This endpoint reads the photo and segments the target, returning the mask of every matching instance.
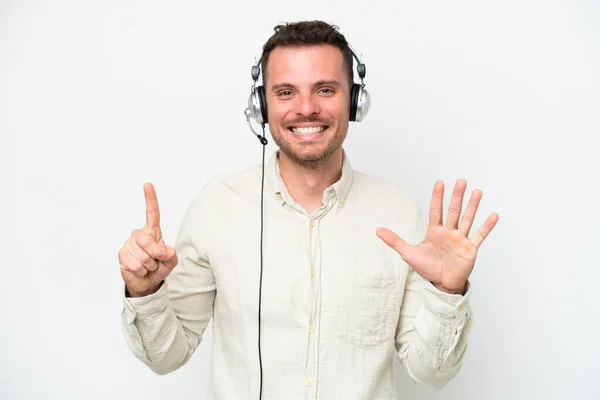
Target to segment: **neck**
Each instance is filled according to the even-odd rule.
[[[322,197],[325,189],[340,179],[342,171],[343,151],[341,147],[327,159],[315,164],[306,165],[300,164],[286,156],[283,152],[279,152],[279,167],[281,176],[287,188],[289,193],[294,199],[300,205],[310,214],[322,205]]]

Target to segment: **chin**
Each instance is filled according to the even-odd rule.
[[[286,156],[292,160],[300,164],[310,165],[319,164],[329,160],[332,155],[336,152],[339,147],[331,144],[331,143],[325,145],[321,144],[312,144],[282,143],[279,147]]]
[[[297,130],[287,127],[281,127],[277,130],[277,134],[272,135],[275,142],[281,150],[287,157],[300,164],[311,164],[320,163],[329,159],[341,146],[346,136],[339,134],[337,125],[323,125],[323,128],[317,131]]]

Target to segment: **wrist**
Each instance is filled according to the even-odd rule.
[[[433,286],[437,288],[439,290],[445,293],[452,294],[464,295],[466,291],[466,281],[464,284],[457,288],[447,288],[442,285],[437,283],[431,282]]]
[[[134,291],[130,290],[126,285],[125,290],[126,297],[136,298],[148,296],[157,292],[160,288],[162,284],[162,281],[161,284],[159,284],[154,287],[141,292]]]

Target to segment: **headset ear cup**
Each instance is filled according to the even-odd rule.
[[[358,99],[359,97],[360,85],[354,83],[351,90],[350,97],[350,115],[349,120],[351,121],[355,121],[357,112]]]
[[[266,98],[265,89],[263,85],[257,87],[257,93],[259,101],[260,107],[260,112],[262,119],[261,124],[267,124],[268,122],[268,116]]]

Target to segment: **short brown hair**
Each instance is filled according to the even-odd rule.
[[[353,53],[344,35],[340,33],[338,27],[322,21],[315,20],[311,21],[304,21],[281,24],[274,27],[275,32],[263,46],[263,52],[261,58],[262,67],[263,83],[266,82],[266,78],[267,66],[270,53],[277,47],[286,46],[299,46],[329,44],[338,48],[342,52],[344,66],[348,77],[349,87],[352,87],[353,79]]]

